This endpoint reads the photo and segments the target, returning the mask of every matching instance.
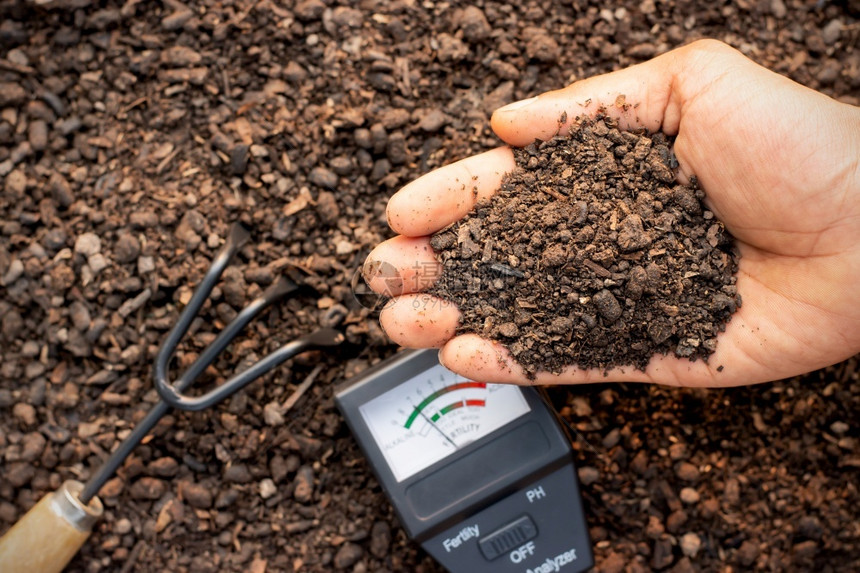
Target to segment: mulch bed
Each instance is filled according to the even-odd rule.
[[[611,9],[599,2],[484,2],[332,1],[140,2],[54,0],[39,8],[24,0],[0,0],[0,340],[0,533],[66,478],[85,479],[155,400],[150,374],[155,351],[235,219],[253,228],[253,239],[228,271],[176,357],[186,365],[239,309],[287,269],[302,269],[314,291],[273,308],[209,373],[214,381],[314,327],[331,308],[343,306],[349,349],[299,357],[213,411],[167,417],[101,492],[107,513],[68,571],[402,571],[431,573],[442,570],[407,539],[333,404],[331,386],[394,352],[371,311],[356,303],[349,284],[372,247],[388,236],[384,207],[392,191],[428,170],[499,144],[488,127],[489,112],[501,105],[651,57],[700,36],[718,37],[778,72],[856,106],[860,101],[857,2],[807,3],[790,0],[726,3],[645,0]],[[552,389],[560,410],[579,433],[575,448],[599,570],[848,570],[860,568],[860,539],[857,532],[860,391],[855,359],[805,376],[758,387],[716,391],[674,390],[622,384]],[[282,416],[279,407],[318,363],[325,366],[310,391]]]

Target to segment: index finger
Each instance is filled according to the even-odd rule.
[[[497,191],[505,174],[514,170],[515,163],[512,151],[505,146],[458,161],[433,171],[408,184],[392,196],[388,203],[387,214],[390,227],[399,234],[414,237],[429,235],[461,219],[481,200],[487,199]]]
[[[513,103],[495,111],[491,119],[492,128],[499,137],[512,146],[525,146],[537,139],[546,140],[558,135],[565,135],[576,117],[584,115],[593,116],[600,110],[618,120],[621,129],[644,128],[651,132],[662,131],[670,136],[678,133],[684,108],[696,94],[703,92],[714,79],[713,67],[708,68],[715,58],[723,58],[719,73],[726,73],[726,63],[736,64],[744,60],[737,51],[715,40],[701,40],[694,43],[663,54],[649,61],[614,72],[578,81],[562,89],[549,92],[533,98]]]

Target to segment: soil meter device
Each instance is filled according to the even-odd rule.
[[[427,552],[452,573],[574,573],[588,569],[594,562],[583,511],[569,438],[535,388],[472,381],[456,375],[439,364],[436,350],[404,351],[346,382],[336,393],[335,400],[392,503],[404,528]]]

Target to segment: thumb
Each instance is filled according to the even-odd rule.
[[[491,119],[491,125],[496,134],[508,144],[518,147],[528,145],[536,139],[546,140],[556,135],[564,135],[576,116],[596,114],[599,109],[604,109],[606,114],[617,119],[622,129],[645,128],[653,133],[659,130],[671,135],[677,133],[683,108],[688,101],[707,86],[713,78],[726,70],[724,65],[713,65],[715,59],[746,59],[733,49],[716,40],[702,40],[659,56],[649,61],[615,72],[582,80],[562,89],[549,92],[533,98],[512,103],[495,111]]]

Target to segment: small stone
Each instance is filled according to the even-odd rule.
[[[740,501],[740,482],[735,478],[729,478],[725,484],[723,492],[723,499],[727,504],[734,505]]]
[[[354,8],[343,6],[337,6],[332,13],[332,21],[339,26],[344,26],[352,28],[360,28],[363,21],[363,12]]]
[[[202,509],[208,509],[212,507],[213,497],[210,488],[196,483],[183,483],[181,487],[181,494],[186,503],[193,508]]]
[[[141,248],[140,242],[134,235],[127,233],[123,233],[118,238],[114,246],[114,255],[117,261],[121,263],[129,263],[136,260],[140,254]]]
[[[389,160],[385,158],[381,158],[374,163],[370,176],[370,179],[375,182],[382,180],[391,170],[391,164]]]
[[[422,115],[418,122],[418,127],[425,132],[432,133],[439,131],[448,121],[447,115],[439,109],[433,109]]]
[[[676,474],[681,480],[693,482],[698,480],[700,476],[700,473],[698,469],[694,464],[687,462],[681,462],[676,468]]]
[[[405,135],[399,131],[393,133],[389,136],[386,148],[386,155],[393,165],[400,165],[406,162],[408,158],[408,150]]]
[[[821,523],[817,517],[809,515],[800,518],[797,524],[797,533],[803,537],[809,539],[817,540],[821,539],[824,532]]]
[[[826,24],[821,31],[821,39],[828,45],[833,45],[839,40],[843,27],[841,20],[836,18]]]
[[[627,560],[624,555],[618,552],[610,551],[601,562],[599,569],[600,573],[622,573],[624,569]]]
[[[4,188],[7,194],[13,197],[23,197],[27,188],[27,178],[25,173],[19,169],[15,169],[6,176],[4,184]]]
[[[648,523],[644,531],[645,535],[650,538],[656,539],[663,535],[665,528],[661,521],[657,516],[652,515],[647,519],[649,519]]]
[[[131,532],[133,528],[132,522],[127,518],[119,518],[115,523],[112,528],[116,533],[120,535],[124,535]]]
[[[772,15],[778,19],[784,18],[787,14],[787,9],[785,4],[783,0],[771,0],[770,4],[770,8]]]
[[[294,482],[294,498],[301,503],[307,503],[311,501],[313,493],[314,472],[311,466],[304,465],[298,469]]]
[[[229,482],[238,483],[248,483],[252,481],[252,477],[246,465],[242,464],[236,464],[227,468],[224,473],[224,479]]]
[[[341,240],[336,242],[335,247],[335,251],[337,255],[346,255],[352,253],[355,249],[355,245],[349,241],[345,240]]]
[[[29,484],[35,475],[36,468],[28,462],[13,462],[5,466],[5,483],[17,488],[19,488]]]
[[[347,542],[342,545],[335,555],[334,560],[334,565],[336,569],[345,569],[355,564],[363,555],[363,550],[361,546],[351,542]]]
[[[312,169],[308,177],[309,181],[315,185],[329,189],[335,189],[339,180],[337,175],[327,168],[318,166]]]
[[[310,21],[317,20],[321,18],[327,6],[320,0],[303,0],[296,5],[293,12],[298,19],[304,21]]]
[[[55,171],[51,176],[48,183],[52,197],[59,207],[65,209],[71,206],[74,201],[74,196],[72,192],[70,182],[61,174]]]
[[[156,500],[160,498],[166,492],[167,488],[166,483],[160,479],[144,476],[133,483],[129,491],[131,497],[135,499]]]
[[[680,510],[673,511],[666,520],[666,530],[673,534],[678,532],[688,519],[688,514],[684,510],[678,509]]]
[[[98,419],[92,422],[83,422],[79,423],[77,429],[79,438],[86,439],[93,437],[101,431],[102,423],[101,419]]]
[[[172,46],[161,53],[161,61],[169,66],[182,67],[194,66],[202,61],[202,56],[197,52],[191,48],[184,46]]]
[[[535,34],[526,44],[526,54],[528,58],[543,63],[553,63],[557,61],[560,56],[561,52],[559,45],[550,35],[544,32]]]
[[[40,351],[40,347],[39,343],[33,340],[28,340],[22,345],[21,350],[21,355],[27,358],[34,358],[39,355]],[[44,365],[43,370],[44,372]]]
[[[550,268],[554,268],[562,265],[566,262],[568,253],[566,248],[562,245],[556,243],[546,248],[541,256],[541,264],[546,267]]]
[[[685,459],[688,457],[688,449],[686,444],[681,442],[671,444],[668,449],[670,458],[674,461],[677,461]]]
[[[695,504],[700,500],[700,496],[696,489],[689,487],[684,487],[680,492],[679,496],[682,502],[689,504]]]
[[[366,128],[359,128],[354,131],[353,136],[356,145],[361,148],[366,150],[373,148],[374,144],[372,134],[370,130]]]
[[[154,258],[150,256],[141,256],[138,260],[138,274],[142,275],[153,272],[155,269],[155,265]]]
[[[65,231],[61,228],[55,228],[50,230],[44,235],[43,242],[44,247],[53,253],[55,253],[66,246],[67,236]]]
[[[335,194],[329,191],[320,191],[317,198],[316,210],[322,222],[328,225],[332,225],[336,223],[340,216],[340,209]]]
[[[27,97],[27,91],[20,84],[11,82],[0,82],[0,108],[11,106],[24,102]]]
[[[437,41],[439,47],[437,53],[440,62],[446,63],[455,62],[462,60],[469,54],[469,47],[461,40],[447,33],[443,33],[438,36]]]
[[[390,525],[383,521],[376,521],[371,529],[370,548],[371,554],[380,559],[388,555],[392,537]]]
[[[86,23],[88,28],[94,28],[100,30],[105,30],[117,25],[121,20],[121,14],[119,9],[115,8],[104,8],[104,9],[93,11],[88,17]]]
[[[38,459],[44,450],[47,441],[41,433],[37,432],[32,432],[25,435],[21,442],[21,447],[20,460],[28,462],[32,462]]]
[[[47,147],[48,141],[48,128],[47,124],[44,120],[38,119],[30,122],[28,129],[28,140],[33,151],[38,152],[44,151]]]
[[[518,80],[521,75],[521,70],[509,62],[497,59],[496,59],[489,62],[489,67],[501,80]]]
[[[700,568],[694,567],[689,557],[683,556],[667,573],[696,573],[700,571]]]
[[[159,221],[158,215],[151,211],[133,211],[129,216],[129,222],[132,228],[143,229],[154,227],[158,225]]]
[[[33,380],[44,374],[46,369],[45,365],[37,361],[32,362],[28,363],[25,369],[25,378],[29,380]]]
[[[17,419],[26,426],[34,426],[37,420],[35,408],[31,404],[19,402],[14,406],[12,411],[13,417]]]
[[[240,176],[244,174],[247,169],[250,155],[250,146],[246,144],[239,144],[233,148],[230,154],[230,165],[232,174],[236,176]]]
[[[472,5],[465,8],[462,13],[460,20],[460,28],[463,33],[463,37],[467,42],[474,43],[479,42],[486,39],[491,35],[492,29],[483,11],[477,6]]]
[[[651,566],[655,569],[663,569],[671,565],[674,559],[671,542],[667,539],[660,539],[654,542],[654,548],[652,553]]]
[[[39,430],[53,443],[60,444],[64,444],[71,439],[71,433],[68,429],[52,424],[44,424],[39,427]]]
[[[181,29],[186,23],[194,17],[194,13],[188,9],[180,9],[162,18],[161,23],[162,28],[167,31],[173,31]]]
[[[691,558],[696,556],[701,547],[701,539],[696,533],[688,532],[681,537],[680,542],[680,546],[683,554]]]
[[[18,258],[12,260],[7,269],[5,274],[0,279],[0,286],[10,286],[22,276],[24,271],[24,264]]]
[[[519,328],[514,322],[511,321],[500,324],[496,330],[496,334],[509,338],[513,338],[519,335]]]
[[[818,546],[816,542],[811,540],[809,541],[805,541],[798,543],[792,548],[793,558],[798,561],[807,561],[812,559],[818,551]]]
[[[617,243],[620,249],[624,252],[630,252],[643,249],[649,246],[652,241],[652,237],[644,229],[641,217],[635,214],[631,214],[624,219],[618,226]]]
[[[618,444],[620,440],[620,428],[614,428],[604,437],[602,442],[604,447],[608,449],[612,448]]]
[[[290,61],[284,70],[283,75],[286,80],[293,83],[302,83],[307,77],[308,73],[301,65],[294,61]]]
[[[751,567],[759,557],[760,552],[758,544],[750,540],[745,540],[738,549],[736,554],[738,563],[744,567]]]
[[[99,496],[103,499],[109,499],[118,497],[123,492],[125,484],[122,478],[116,477],[107,481],[103,487],[99,491]]]
[[[259,486],[259,490],[260,496],[264,499],[268,499],[277,493],[277,487],[272,479],[266,478],[260,482]]]
[[[110,263],[104,255],[100,253],[95,253],[87,258],[87,264],[94,275],[96,275],[109,266]]]
[[[838,79],[841,73],[844,68],[842,63],[838,60],[834,58],[827,58],[822,64],[819,71],[816,75],[816,79],[823,85],[831,85]]]
[[[330,161],[329,166],[336,174],[343,176],[349,175],[352,171],[353,167],[352,161],[346,156],[339,156],[334,158]]]
[[[150,472],[160,477],[174,477],[178,472],[179,464],[175,458],[167,456],[156,459],[147,466]]]
[[[284,419],[281,407],[275,400],[265,405],[263,411],[263,417],[266,424],[272,426],[279,426],[284,424]]]
[[[848,424],[842,421],[837,421],[832,423],[830,427],[831,431],[838,435],[842,435],[849,431],[850,427]]]
[[[613,323],[621,317],[623,311],[620,304],[614,295],[608,289],[603,289],[594,295],[592,300],[601,316],[608,322]]]
[[[578,469],[578,473],[579,479],[583,486],[588,486],[598,481],[600,476],[599,471],[595,468],[591,466],[584,466],[579,468]]]
[[[30,61],[26,53],[18,48],[15,48],[8,51],[6,57],[9,61],[19,66],[26,67],[30,65]]]
[[[101,241],[98,235],[91,232],[87,232],[78,236],[75,242],[74,251],[88,257],[96,254],[101,251]]]

